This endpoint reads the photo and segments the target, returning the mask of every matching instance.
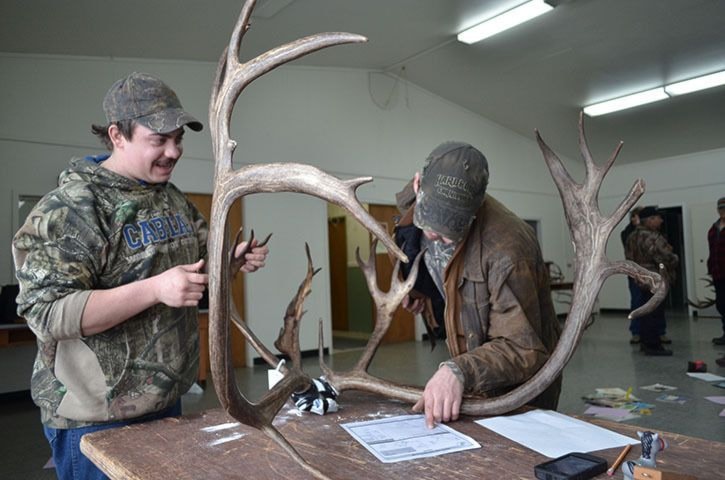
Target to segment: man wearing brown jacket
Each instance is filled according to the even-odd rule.
[[[669,286],[676,280],[676,275],[679,259],[665,237],[660,231],[663,221],[661,214],[656,206],[646,206],[639,213],[640,223],[632,234],[628,237],[627,248],[630,253],[632,261],[653,272],[658,272],[661,264],[664,268],[664,276]],[[672,356],[672,351],[663,347],[663,334],[666,328],[666,324],[664,304],[660,303],[652,312],[640,317],[640,349],[647,356]],[[638,285],[638,294],[633,306],[637,308],[644,305],[653,295],[645,285]]]
[[[548,272],[533,229],[486,192],[489,175],[487,161],[482,153],[467,143],[448,142],[439,146],[429,155],[424,168],[397,197],[399,210],[403,213],[396,230],[396,239],[410,256],[425,248],[424,260],[414,292],[403,303],[408,310],[418,314],[437,299],[444,305],[437,321],[444,330],[451,359],[443,363],[427,383],[422,397],[414,407],[415,411],[424,411],[429,427],[435,422],[455,420],[458,416],[463,392],[492,397],[511,390],[531,378],[548,359],[555,347],[561,331],[551,300]],[[539,407],[553,409],[557,406],[561,383],[561,377],[531,403]]]

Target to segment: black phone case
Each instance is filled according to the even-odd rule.
[[[607,463],[605,459],[584,453],[574,452],[562,456],[553,460],[537,465],[534,469],[536,478],[540,480],[586,480],[607,471]]]

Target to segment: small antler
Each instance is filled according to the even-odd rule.
[[[300,370],[302,369],[299,339],[299,326],[301,319],[305,312],[302,309],[305,298],[310,294],[311,290],[312,279],[320,270],[320,268],[314,270],[309,246],[306,242],[305,247],[308,264],[306,277],[300,286],[296,295],[288,305],[284,319],[284,326],[280,331],[278,338],[275,342],[275,347],[281,352],[287,354],[290,358],[294,366]]]
[[[714,298],[706,297],[705,300],[701,300],[695,296],[695,301],[689,299],[687,300],[689,305],[695,308],[702,309],[708,308],[716,303],[716,301]],[[704,277],[699,279],[704,282],[707,287],[714,288],[714,284],[712,278]]]
[[[238,245],[243,242],[242,237],[243,228],[240,228],[237,233],[234,243],[233,242],[234,247],[230,249],[230,257],[229,262],[231,271],[233,277],[237,274],[246,261],[245,259],[245,255],[250,252],[256,247],[262,247],[266,245],[272,236],[272,233],[268,234],[266,238],[261,242],[255,244],[255,239],[254,230],[251,230],[250,238],[243,249],[235,257],[234,253]]]
[[[359,248],[355,251],[357,262],[366,279],[367,285],[376,306],[376,319],[375,326],[362,355],[352,370],[342,373],[333,372],[324,362],[320,355],[320,366],[327,380],[339,391],[347,389],[359,389],[359,384],[371,384],[375,379],[367,374],[367,370],[380,344],[392,321],[394,313],[404,298],[412,289],[416,279],[422,252],[415,259],[408,277],[405,281],[401,281],[398,274],[400,266],[400,260],[396,261],[392,274],[390,290],[386,293],[377,288],[375,256],[377,241],[374,240],[371,245],[371,253],[366,263],[361,259]]]

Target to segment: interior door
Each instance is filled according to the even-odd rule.
[[[347,310],[348,306],[347,269],[346,216],[336,217],[328,218],[328,230],[331,300],[332,327],[333,331],[347,331],[349,327]]]
[[[232,358],[234,367],[242,367],[246,365],[245,348],[246,343],[243,336],[236,327],[231,328]],[[232,283],[231,288],[234,303],[243,320],[245,316],[244,301],[244,291],[243,274],[238,274]],[[212,195],[206,194],[187,193],[186,195],[208,221],[211,213]],[[235,235],[242,224],[242,205],[241,199],[234,202],[228,213],[230,235]],[[205,378],[209,365],[208,357],[209,353],[208,338],[203,330],[202,336],[200,367],[200,378]],[[204,329],[208,316],[200,312],[200,329]]]
[[[386,343],[394,343],[415,340],[415,317],[400,306],[399,306],[395,313],[390,327],[383,340]],[[378,252],[375,252],[376,258],[377,284],[382,291],[389,291],[393,269],[393,264],[385,249],[379,246]],[[394,226],[394,217],[400,215],[396,207],[389,205],[385,205],[369,204],[369,213],[392,235]],[[374,310],[373,316],[377,315]]]

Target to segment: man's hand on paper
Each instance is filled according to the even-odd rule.
[[[459,415],[463,392],[463,385],[450,368],[444,365],[440,368],[436,372],[427,383],[421,398],[413,407],[414,412],[424,412],[428,428],[434,428],[435,423],[453,421],[457,420]]]

